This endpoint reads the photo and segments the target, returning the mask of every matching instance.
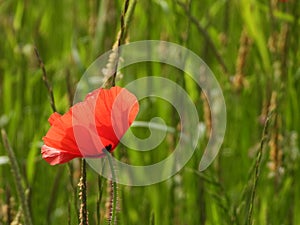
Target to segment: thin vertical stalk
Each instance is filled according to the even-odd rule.
[[[75,211],[78,219],[78,223],[80,222],[79,215],[78,199],[77,196],[77,187],[74,181],[73,180],[74,168],[71,162],[70,162],[66,165],[68,165],[70,175],[69,173],[69,179],[71,187],[73,192],[74,204]]]
[[[105,152],[108,159],[109,165],[111,169],[112,179],[112,203],[110,212],[109,224],[115,224],[116,220],[117,202],[117,187],[116,176],[114,168],[113,163],[110,152],[105,149],[104,148],[104,152]]]
[[[52,189],[49,196],[50,196],[48,205],[47,210],[46,220],[49,225],[51,221],[51,214],[54,208],[56,201],[58,197],[58,193],[57,189],[61,181],[61,178],[63,174],[63,169],[61,168],[59,168],[55,176],[53,186],[52,184]]]
[[[103,184],[102,179],[100,175],[99,174],[97,178],[98,180],[98,195],[96,205],[97,213],[96,211],[97,215],[97,225],[100,225],[101,221],[100,206],[102,200],[103,192]]]
[[[66,224],[71,225],[71,204],[68,200],[68,223]]]
[[[107,82],[103,86],[107,87],[115,86],[115,83],[118,72],[118,68],[119,58],[121,53],[119,47],[125,42],[127,35],[129,24],[131,20],[135,8],[136,2],[136,0],[132,0],[132,2],[129,1],[131,0],[125,0],[124,7],[121,16],[120,20],[121,26],[119,33],[118,31],[117,39],[115,43],[112,48],[112,52],[109,57],[110,59],[106,67],[106,68],[109,72],[107,74]]]
[[[227,0],[225,4],[224,14],[223,27],[223,31],[226,36],[228,35],[229,28],[230,24],[230,8],[232,4],[231,4],[230,0]]]
[[[44,82],[47,89],[50,100],[50,104],[53,112],[56,112],[56,108],[54,98],[53,89],[51,84],[48,79],[47,73],[44,62],[37,49],[35,46],[34,51],[36,56],[40,67],[42,71],[43,75],[42,77]],[[47,216],[46,220],[47,219],[48,223],[50,222],[51,214],[52,210],[58,195],[57,194],[57,189],[58,183],[60,179],[63,174],[63,167],[60,167],[57,172],[54,180],[54,184],[51,191],[51,197],[48,205]],[[70,74],[68,70],[67,72],[67,85],[70,104],[71,104],[72,93],[70,85]],[[71,182],[70,182],[72,187],[75,191],[75,202],[75,206],[77,214],[79,214],[78,212],[77,205],[76,190],[74,187],[72,180],[72,171],[70,175]],[[70,169],[70,163],[69,165],[68,163],[69,167]]]
[[[11,203],[11,194],[9,186],[6,186],[6,200],[7,210],[6,214],[7,218],[7,224],[10,225],[12,221],[12,217],[11,212],[12,208]]]
[[[72,84],[71,74],[69,69],[67,69],[66,74],[66,82],[68,97],[69,105],[72,106],[74,97],[73,82]]]
[[[201,224],[206,224],[206,209],[205,192],[205,185],[204,183],[200,178],[198,182],[199,188],[197,203],[198,202],[200,206],[199,212],[200,211],[198,216]]]
[[[70,183],[73,193],[74,203],[74,207],[77,215],[78,221],[79,222],[80,222],[79,215],[79,211],[77,193],[77,189],[76,184],[73,179],[74,171],[74,167],[72,163],[73,162],[68,162],[69,175],[69,179]],[[66,81],[68,98],[69,102],[69,106],[71,107],[73,103],[74,93],[72,85],[72,81],[70,71],[71,70],[67,69],[66,74]]]
[[[155,225],[155,215],[153,211],[152,210],[150,217],[149,225]]]
[[[81,174],[79,185],[78,185],[80,190],[79,193],[79,197],[81,202],[80,207],[80,225],[88,225],[88,220],[87,201],[87,190],[86,171],[86,163],[85,159],[82,159]]]
[[[129,23],[134,11],[136,3],[136,0],[133,0],[131,4],[130,0],[125,0],[123,9],[120,20],[120,30],[117,36],[117,39],[112,49],[112,52],[110,56],[113,60],[114,61],[107,63],[114,66],[112,76],[107,80],[106,84],[103,85],[107,87],[111,87],[115,86],[116,78],[118,71],[118,66],[120,54],[120,49],[119,47],[124,43],[127,36],[128,27]],[[114,224],[116,221],[117,190],[117,186],[116,177],[111,156],[109,152],[107,149],[103,149],[106,154],[108,159],[112,174],[112,204],[109,217],[109,224]],[[108,70],[109,70],[113,68],[108,68]]]
[[[256,193],[257,186],[260,175],[260,170],[262,159],[263,152],[266,142],[267,144],[268,138],[268,129],[274,110],[270,110],[270,111],[266,119],[262,134],[262,137],[260,143],[260,147],[257,153],[254,171],[254,177],[252,189],[251,193],[250,202],[247,219],[246,225],[250,225],[252,224],[252,220],[254,201]]]
[[[22,179],[23,181],[20,171],[20,169],[17,162],[16,157],[12,148],[10,145],[7,135],[4,129],[1,129],[2,138],[5,150],[6,150],[10,161],[13,175],[16,185],[17,189],[17,193],[20,201],[24,217],[24,224],[27,225],[32,225],[32,221],[30,212],[28,204],[28,200],[26,196],[26,191],[22,184]]]
[[[43,75],[42,77],[48,92],[50,99],[50,104],[53,111],[54,112],[56,112],[56,108],[54,98],[53,90],[51,85],[48,79],[47,74],[44,63],[41,57],[40,56],[38,51],[36,47],[35,46],[34,50],[39,63],[39,65],[42,70]]]
[[[198,30],[203,36],[207,43],[210,48],[218,61],[221,67],[225,74],[228,74],[229,71],[226,65],[224,60],[220,54],[212,39],[206,30],[199,22],[197,18],[192,15],[187,6],[183,3],[179,1],[177,1],[178,5],[181,6],[191,21],[196,27]]]
[[[122,13],[121,16],[120,20],[121,22],[121,26],[119,34],[117,40],[117,56],[115,62],[115,68],[112,79],[112,86],[115,86],[115,81],[117,73],[118,64],[119,60],[120,51],[119,47],[120,47],[124,39],[126,32],[125,19],[126,13],[128,9],[130,1],[131,0],[125,0],[124,8]]]

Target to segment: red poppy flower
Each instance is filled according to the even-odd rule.
[[[43,137],[44,144],[42,147],[42,157],[51,165],[59,164],[67,162],[76,157],[102,157],[106,154],[102,151],[106,149],[110,152],[114,150],[122,137],[134,120],[138,112],[139,108],[138,102],[135,96],[124,88],[117,87],[113,87],[109,89],[98,89],[88,94],[83,102],[80,102],[71,107],[69,111],[63,115],[57,113],[53,113],[48,120],[51,126],[45,137]]]

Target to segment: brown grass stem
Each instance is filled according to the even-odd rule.
[[[42,78],[47,89],[50,100],[50,104],[53,112],[54,112],[58,111],[56,109],[53,90],[51,83],[49,82],[46,70],[45,65],[38,51],[37,47],[34,47],[35,54],[39,63],[39,65],[42,71]],[[47,215],[47,219],[48,223],[50,222],[51,214],[54,205],[57,197],[57,184],[58,186],[63,171],[63,167],[60,167],[57,172],[54,180],[54,184],[52,188],[50,201],[48,205]],[[67,73],[67,86],[69,95],[71,95],[70,86],[70,75],[68,70]],[[72,187],[74,186],[72,182],[71,183]],[[75,201],[75,204],[77,204],[77,201]],[[70,176],[72,177],[72,173]],[[69,99],[71,98],[70,96]],[[75,192],[76,194],[76,189]]]
[[[118,64],[119,60],[120,50],[119,48],[123,42],[125,38],[126,30],[125,17],[129,6],[130,0],[125,0],[124,7],[124,8],[121,15],[120,22],[121,25],[120,30],[117,39],[116,44],[117,42],[117,56],[115,62],[115,69],[112,78],[112,86],[115,86],[115,82],[118,68]]]
[[[79,189],[80,207],[80,213],[79,218],[80,216],[80,221],[79,225],[89,225],[88,220],[87,201],[87,189],[86,170],[86,163],[85,159],[82,159],[81,172],[81,176],[79,184],[78,183]]]
[[[34,50],[39,63],[40,68],[42,69],[42,74],[43,72],[42,78],[44,82],[48,92],[50,99],[50,104],[53,112],[56,112],[56,108],[54,98],[53,89],[48,79],[47,73],[45,67],[45,65],[37,49],[37,47],[34,47]]]
[[[116,41],[112,48],[112,52],[110,56],[111,60],[108,63],[109,67],[113,66],[113,68],[107,68],[110,72],[112,69],[112,74],[108,73],[109,77],[109,78],[104,86],[108,87],[115,86],[116,79],[118,72],[118,67],[120,55],[120,46],[125,43],[125,42],[127,35],[129,24],[131,20],[135,8],[136,2],[136,0],[132,0],[132,2],[129,1],[131,0],[125,0],[124,5],[120,19],[120,30],[118,33]]]

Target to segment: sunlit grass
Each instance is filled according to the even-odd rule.
[[[296,0],[286,1],[203,1],[146,0],[138,1],[129,22],[127,42],[148,39],[158,39],[177,43],[190,49],[200,56],[212,70],[219,82],[225,97],[227,109],[227,128],[224,143],[218,156],[210,167],[202,173],[198,172],[198,167],[207,139],[202,139],[194,155],[183,169],[170,179],[154,185],[143,187],[118,186],[117,224],[248,224],[249,220],[256,224],[300,224],[300,188],[299,145],[300,119],[299,115],[300,75],[299,26],[300,2]],[[40,149],[43,137],[49,127],[47,120],[52,111],[47,90],[33,47],[37,48],[44,63],[49,81],[52,85],[57,111],[64,114],[70,106],[70,97],[83,73],[97,57],[112,48],[120,28],[120,20],[123,4],[122,0],[56,1],[32,1],[14,0],[0,2],[0,127],[5,129],[12,148],[14,150],[27,193],[33,224],[78,224],[78,185],[80,174],[80,160],[74,160],[68,165],[50,166],[41,158]],[[197,107],[201,122],[207,125],[201,91],[196,88],[192,81],[180,72],[159,63],[145,64],[124,69],[124,78],[116,84],[123,86],[137,78],[153,75],[162,75],[177,82],[189,93]],[[22,204],[18,196],[14,178],[2,141],[0,147],[0,224],[15,220]],[[87,166],[87,204],[90,224],[106,224],[107,204],[109,183]],[[140,162],[141,153],[135,153],[120,144],[116,156],[135,165],[158,161],[166,157],[177,142],[176,133],[170,132],[163,143]],[[165,107],[165,101],[152,102],[146,99],[141,102],[139,120],[148,121],[154,116],[162,115],[168,125],[176,130],[179,121],[171,106]],[[145,128],[134,128],[139,137],[147,137],[149,130]],[[267,132],[263,132],[270,108],[273,112]],[[262,150],[261,161],[256,166],[258,150]],[[259,167],[259,177],[255,178],[255,171]],[[266,143],[260,148],[262,139]]]

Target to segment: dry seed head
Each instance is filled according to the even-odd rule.
[[[286,42],[288,31],[288,26],[289,25],[285,24],[281,27],[281,30],[279,36],[277,45],[278,49],[279,52],[283,52],[285,49]]]
[[[116,71],[116,80],[119,80],[123,78],[123,74],[120,71],[119,72],[117,67],[120,62],[125,61],[119,56],[118,41],[116,41],[112,48],[112,52],[110,54],[108,59],[108,63],[106,64],[105,68],[102,69],[102,72],[104,76],[103,80],[104,82],[105,85],[107,82]]]
[[[271,97],[270,104],[268,108],[269,112],[274,111],[277,107],[277,92],[275,91],[273,91]]]
[[[220,41],[223,46],[227,44],[228,42],[228,38],[226,34],[222,32],[221,32],[218,37]]]
[[[277,46],[278,33],[276,32],[275,32],[269,37],[268,42],[268,47],[271,53],[275,53],[277,49],[276,45]]]
[[[88,31],[90,35],[90,36],[94,37],[96,29],[97,19],[96,10],[95,12],[96,4],[95,0],[89,0],[89,5],[90,15],[88,25],[89,23]]]
[[[283,157],[283,152],[282,148],[283,138],[280,132],[281,130],[281,116],[278,114],[276,114],[273,128],[271,131],[271,136],[268,144],[270,149],[269,156],[269,161],[268,166],[270,170],[270,174],[268,175],[271,177],[275,177],[277,181],[281,174],[284,172],[282,165],[284,164],[282,163]],[[277,107],[277,92],[273,90],[271,97],[269,108],[269,111],[275,111]]]
[[[91,36],[93,37],[95,35],[96,25],[97,21],[95,17],[93,16],[91,16],[89,20],[89,31],[88,31]]]
[[[12,221],[10,225],[22,225],[21,220],[22,212],[21,208],[19,208],[18,212],[15,217],[13,221]]]
[[[0,211],[0,217],[2,218],[3,222],[9,222],[8,220],[8,216],[9,206],[7,204],[3,204],[2,206],[1,204]]]
[[[279,140],[274,140],[273,138],[273,140],[269,142],[270,152],[269,160],[268,165],[269,171],[270,169],[269,177],[276,177],[278,178],[282,173],[280,172],[283,172],[282,161],[282,154],[283,156],[282,150],[283,149],[279,148],[279,143],[276,142]]]
[[[245,64],[246,66],[246,61],[251,45],[252,42],[245,29],[243,29],[240,39],[240,46],[238,51],[238,55],[236,63],[236,71],[235,75],[232,80],[233,85],[234,89],[239,91],[240,90],[244,87],[248,85],[246,85],[247,83],[244,74]]]
[[[259,123],[262,125],[264,125],[267,117],[268,111],[268,104],[266,100],[264,100],[263,103],[262,109],[261,113],[259,117]]]
[[[112,180],[109,180],[107,183],[107,196],[105,206],[105,210],[106,208],[105,212],[106,212],[105,216],[107,220],[111,222],[112,216],[113,206],[114,208],[113,203],[113,199],[114,195],[117,195],[117,193],[114,193],[113,190],[113,186],[114,184]],[[117,207],[119,204],[117,199],[117,201]],[[117,208],[119,208],[118,206]]]
[[[80,167],[80,160],[73,160],[69,163],[72,163],[73,171],[72,178],[75,185],[76,182],[77,184],[81,176]]]
[[[271,4],[272,10],[276,10],[277,8],[278,0],[271,0]]]
[[[274,61],[273,65],[274,75],[274,79],[277,81],[279,81],[282,74],[281,67],[281,62],[277,60],[278,61]]]
[[[292,161],[296,161],[300,156],[300,154],[298,142],[298,133],[295,131],[293,131],[290,136],[289,141],[289,143],[290,157]]]

